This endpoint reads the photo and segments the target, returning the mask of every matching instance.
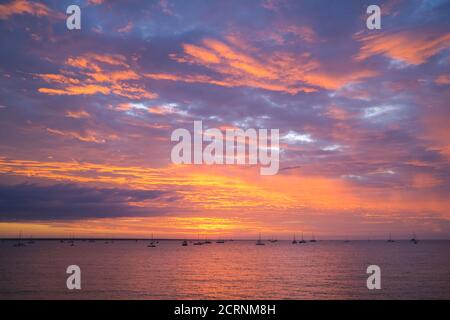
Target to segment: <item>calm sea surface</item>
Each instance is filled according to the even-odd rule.
[[[13,241],[0,241],[0,299],[450,299],[450,241],[422,241],[415,245],[406,241],[391,243],[383,241],[354,241],[347,243],[340,241],[325,241],[294,245],[287,241],[280,241],[257,247],[253,241],[233,241],[222,244],[213,243],[208,245],[182,247],[180,241],[160,241],[156,248],[149,248],[146,241],[117,241],[107,244],[103,241],[89,242],[76,241],[76,245],[72,247],[67,243],[40,240],[25,247],[13,247]],[[66,289],[66,268],[70,265],[77,265],[81,268],[82,290],[74,292]],[[366,287],[366,267],[372,263],[381,267],[381,289],[369,291]]]

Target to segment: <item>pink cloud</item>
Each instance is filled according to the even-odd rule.
[[[410,64],[416,65],[424,63],[431,57],[435,55],[444,49],[450,47],[450,33],[438,34],[440,33],[409,30],[393,33],[380,33],[369,35],[357,35],[355,38],[363,44],[359,52],[354,58],[358,61],[364,60],[375,55],[382,55],[392,59],[403,61]]]

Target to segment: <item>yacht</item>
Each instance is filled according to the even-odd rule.
[[[198,240],[192,244],[195,245],[203,245],[203,241],[202,243],[199,239],[199,235],[198,237]]]
[[[24,243],[20,240],[22,240],[22,235],[20,232],[18,242],[12,246],[17,247],[24,247],[26,246],[25,243]]]
[[[305,241],[303,236],[303,232],[302,231],[302,236],[300,241],[297,243],[306,243],[306,241]]]
[[[296,237],[295,239],[295,235],[294,233],[294,237],[292,243],[293,244],[297,244]]]
[[[265,245],[264,241],[263,243],[261,239],[261,234],[259,234],[259,238],[256,243],[256,245]]]
[[[386,241],[390,243],[396,242],[392,239],[391,233],[389,233],[389,239]]]
[[[147,247],[156,247],[155,243],[153,239],[153,233],[151,239],[151,240],[149,244],[148,243]]]

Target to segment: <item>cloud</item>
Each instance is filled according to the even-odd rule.
[[[105,0],[88,0],[88,4],[93,5],[98,5],[102,4]]]
[[[120,33],[128,33],[133,30],[134,25],[131,21],[129,22],[125,26],[118,29],[116,30]]]
[[[99,94],[108,95],[112,94],[131,99],[153,99],[157,97],[155,93],[148,91],[143,84],[139,82],[141,76],[129,65],[125,56],[117,54],[109,54],[87,53],[77,57],[69,57],[64,63],[64,69],[58,74],[36,74],[36,76],[53,85],[53,88],[43,87],[38,88],[38,92],[49,95],[92,95]]]
[[[168,192],[153,190],[133,190],[108,188],[81,187],[74,184],[62,184],[46,186],[34,184],[19,184],[17,185],[0,185],[0,220],[4,221],[23,220],[43,220],[54,219],[58,220],[109,217],[141,216],[161,214],[161,212],[151,207],[151,203],[158,200]]]
[[[401,106],[393,105],[383,105],[381,106],[377,106],[365,108],[363,111],[363,118],[370,119],[368,118],[373,118],[382,116],[398,110],[401,109]]]
[[[52,15],[52,10],[48,8],[44,3],[31,2],[26,0],[16,0],[5,4],[0,4],[0,20],[8,19],[12,16],[17,15],[23,15],[44,16],[48,16]]]
[[[146,77],[157,80],[181,81],[189,83],[205,83],[227,87],[250,87],[282,92],[294,95],[300,92],[315,92],[320,88],[335,90],[347,84],[357,82],[378,74],[374,71],[362,69],[354,71],[346,70],[345,74],[329,72],[309,53],[296,54],[285,51],[281,51],[268,54],[261,52],[251,55],[245,51],[258,52],[255,48],[251,48],[234,37],[227,37],[228,43],[209,38],[203,39],[201,45],[183,44],[184,55],[171,55],[172,59],[182,63],[201,66],[212,71],[214,75],[198,74],[188,74],[146,73]]]
[[[172,6],[169,2],[168,0],[160,0],[158,5],[163,13],[170,16],[174,15]]]
[[[73,131],[63,131],[55,129],[48,128],[45,130],[51,134],[70,138],[79,140],[83,142],[101,143],[105,143],[106,141],[105,139],[98,137],[98,136],[95,131],[91,130],[87,130],[87,131],[81,134],[77,132]],[[114,139],[117,137],[113,136],[110,136],[109,139]]]
[[[283,140],[287,140],[289,144],[290,143],[298,143],[296,142],[305,143],[311,143],[315,141],[311,136],[310,134],[306,133],[298,133],[294,131],[289,131],[287,134],[282,137]]]
[[[264,0],[261,2],[261,6],[266,9],[272,11],[278,12],[279,11],[279,7],[283,4],[284,1],[280,0]]]
[[[439,85],[449,85],[450,83],[450,75],[446,74],[444,74],[439,76],[435,79],[435,83]]]
[[[91,115],[87,112],[83,110],[79,110],[81,111],[67,111],[66,113],[66,117],[71,118],[79,119],[84,118],[89,118],[90,116]]]
[[[431,57],[450,46],[450,33],[439,33],[430,31],[418,30],[409,30],[390,33],[383,33],[368,35],[359,34],[355,38],[362,43],[361,49],[355,57],[357,61],[364,60],[375,55],[383,55],[391,59],[399,60],[414,65],[418,65],[424,63]]]

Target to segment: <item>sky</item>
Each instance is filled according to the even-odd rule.
[[[263,238],[291,239],[294,234],[323,239],[386,239],[390,232],[396,238],[409,238],[415,232],[419,238],[450,239],[450,1],[431,0],[343,1],[290,1],[286,0],[242,1],[159,0],[155,1],[43,1],[9,0],[0,2],[0,236],[15,237],[20,234],[37,237],[80,236],[115,237],[161,237],[256,238],[260,232]],[[171,162],[171,132],[179,127],[192,130],[194,121],[201,121],[206,128],[277,128],[280,132],[280,173],[261,177],[258,165],[178,165]],[[81,30],[66,29],[66,8],[73,3],[81,7]],[[373,3],[381,6],[381,30],[366,29],[367,7]]]

